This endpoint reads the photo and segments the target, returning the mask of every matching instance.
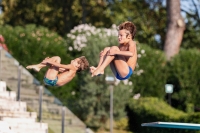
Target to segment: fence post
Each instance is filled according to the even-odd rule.
[[[39,122],[41,122],[42,118],[42,100],[43,90],[43,86],[39,86]]]
[[[2,47],[0,47],[0,82],[2,80],[1,77],[1,63],[2,65],[1,59],[1,55]]]
[[[20,101],[20,96],[21,82],[21,66],[19,64],[18,69],[18,88],[17,97],[17,101]]]
[[[64,106],[62,108],[62,133],[65,133],[65,110],[66,110]]]
[[[113,133],[113,88],[114,88],[112,84],[110,87],[110,133]]]

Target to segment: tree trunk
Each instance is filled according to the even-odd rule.
[[[167,2],[167,31],[165,40],[164,49],[164,50],[167,60],[170,60],[170,58],[177,54],[179,51],[183,36],[185,27],[185,24],[183,19],[180,13],[180,0],[166,0]]]

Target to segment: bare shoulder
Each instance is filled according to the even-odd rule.
[[[136,45],[136,41],[130,41],[129,43],[129,47],[133,47],[132,48],[134,47],[135,49]]]
[[[136,41],[130,41],[129,44],[132,45],[136,45]]]

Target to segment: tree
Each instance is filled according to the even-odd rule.
[[[193,24],[196,28],[197,27],[200,25],[200,0],[193,0],[189,1],[185,0],[182,0],[181,10],[182,11],[188,16],[187,19],[190,19],[194,21]]]
[[[199,36],[200,30],[200,0],[193,0],[189,1],[185,0],[180,1],[182,2],[181,6],[181,10],[185,15],[185,19],[187,23],[186,24],[186,30],[184,31],[184,35],[183,40],[181,46],[184,48],[200,48],[200,40]]]
[[[139,2],[136,0],[124,0],[126,1],[112,0],[113,1],[107,0],[110,1],[106,10],[110,13],[110,16],[112,23],[117,24],[117,25],[125,21],[132,21],[136,26],[137,27],[136,40],[140,42],[141,43],[145,44],[157,49],[162,49],[165,35],[165,32],[163,32],[166,26],[165,22],[166,20],[166,10],[163,6],[161,2],[156,3],[156,1],[152,2],[148,0],[140,0]],[[159,36],[159,41],[155,40],[155,36]]]
[[[183,36],[185,28],[185,24],[183,19],[180,13],[180,0],[167,0],[167,30],[165,42],[164,47],[164,51],[167,59],[170,60],[170,58],[177,54],[179,51]]]
[[[37,0],[33,1],[15,0],[16,1],[10,0],[2,0],[3,12],[3,19],[5,23],[14,26],[18,25],[23,26],[27,24],[33,23],[37,25],[41,25],[47,27],[52,30],[58,32],[59,34],[64,36],[67,33],[76,26],[82,23],[91,23],[96,26],[104,26],[109,20],[109,16],[105,14],[106,3],[102,0],[95,1],[91,0],[88,0],[87,2],[79,0],[58,0],[60,1],[52,0]],[[111,25],[111,22],[108,22],[109,26]]]
[[[96,1],[92,0],[61,0],[57,1],[53,0],[38,0],[34,1],[14,0],[2,0],[3,9],[3,19],[5,23],[14,26],[19,25],[24,26],[27,24],[33,23],[47,27],[52,30],[57,32],[63,36],[76,26],[80,24],[90,23],[96,27],[103,27],[110,28],[112,24],[120,24],[121,22],[129,20],[135,23],[138,29],[137,36],[136,38],[139,42],[147,44],[155,48],[162,48],[162,44],[164,40],[164,32],[166,17],[159,17],[162,16],[166,16],[166,12],[165,7],[163,7],[161,3],[156,4],[156,6],[151,8],[151,6],[146,0],[142,0],[139,2],[136,0],[128,0],[124,1],[114,0],[100,0]],[[160,40],[159,42],[155,40],[155,35],[160,35]]]

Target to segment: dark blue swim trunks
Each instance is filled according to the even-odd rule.
[[[44,80],[43,80],[46,85],[52,86],[56,86],[58,79],[58,78],[57,76],[55,80],[49,80],[48,78],[44,77]]]
[[[132,69],[133,68],[129,67],[129,72],[127,76],[123,78],[124,77],[121,77],[117,72],[116,77],[116,78],[120,80],[125,80],[129,78],[133,73]]]

